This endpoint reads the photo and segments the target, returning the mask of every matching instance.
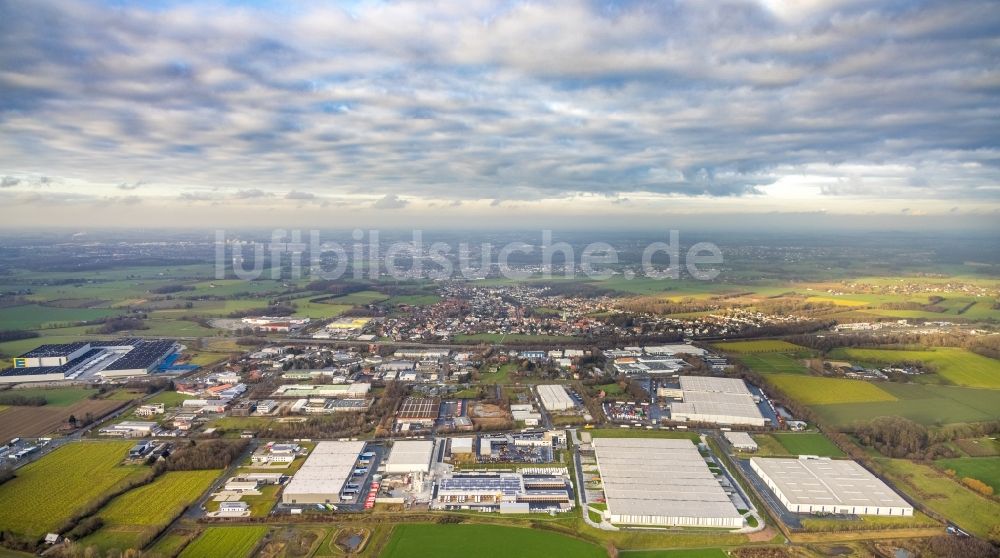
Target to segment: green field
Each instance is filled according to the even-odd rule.
[[[821,433],[795,433],[777,432],[772,434],[789,453],[793,455],[817,455],[823,457],[842,457],[847,455],[835,445],[825,436]]]
[[[882,402],[897,400],[895,396],[871,383],[859,380],[819,377],[799,375],[774,374],[767,377],[768,381],[790,397],[806,405]]]
[[[43,397],[47,400],[47,405],[58,406],[68,406],[85,399],[96,393],[97,389],[73,388],[31,388],[27,389],[19,389],[0,392],[0,398],[8,395],[12,396],[17,395],[30,398],[37,397]]]
[[[212,557],[243,558],[248,556],[255,549],[259,542],[267,532],[268,528],[260,526],[240,526],[238,527],[209,527],[196,539],[187,546],[180,555],[180,558],[205,558]]]
[[[712,345],[718,349],[723,351],[742,354],[764,353],[771,352],[790,352],[809,351],[806,348],[780,340],[753,340],[751,341],[737,341],[713,343]]]
[[[1000,517],[1000,502],[978,495],[930,466],[902,459],[879,458],[875,460],[880,472],[887,477],[899,488],[916,500],[920,501],[930,509],[974,534],[984,537],[997,525]]]
[[[925,350],[861,349],[847,348],[837,349],[831,352],[831,358],[872,363],[888,364],[917,361],[925,363],[932,368],[942,377],[954,384],[963,386],[996,389],[1000,389],[1000,361],[976,354],[959,348],[939,347]]]
[[[17,470],[15,479],[0,485],[0,525],[3,529],[34,537],[39,537],[58,528],[68,519],[86,507],[91,502],[120,485],[130,477],[145,474],[145,468],[137,466],[119,466],[118,464],[127,454],[132,442],[113,441],[109,442],[86,442],[72,443],[57,449],[41,459]]]
[[[138,548],[146,543],[200,496],[222,472],[217,470],[179,471],[165,473],[151,483],[132,490],[116,498],[96,513],[105,522],[103,527],[83,540],[84,545],[94,545],[104,550],[115,548],[121,549]]]
[[[880,388],[896,397],[895,401],[817,405],[811,407],[825,422],[838,427],[847,427],[858,422],[868,421],[876,417],[893,415],[901,416],[928,426],[970,422],[978,422],[1000,419],[1000,390],[979,389],[949,386],[934,386],[886,382],[878,384]]]
[[[787,354],[774,352],[776,353],[768,353],[748,354],[738,357],[744,364],[756,372],[763,374],[805,374],[809,371],[804,364],[798,359]]]
[[[480,558],[505,558],[512,555],[521,558],[606,558],[607,554],[603,548],[588,542],[547,531],[505,526],[464,524],[454,525],[424,524],[399,524],[393,530],[391,538],[380,555],[384,558],[465,558],[469,556]]]
[[[967,458],[945,459],[935,461],[935,465],[944,470],[950,469],[956,471],[956,478],[970,477],[981,481],[992,487],[995,494],[1000,494],[1000,457],[971,457]]]
[[[165,391],[159,393],[146,401],[146,404],[164,403],[165,408],[168,408],[178,406],[186,399],[192,399],[193,397],[188,395],[182,394],[175,391]]]
[[[330,303],[336,304],[357,305],[366,305],[385,300],[390,297],[376,291],[360,291],[337,297],[330,300]]]
[[[109,308],[64,308],[29,304],[20,306],[8,307],[0,309],[0,330],[8,330],[23,329],[27,330],[50,326],[71,324],[77,322],[93,320],[121,314],[121,310]]]

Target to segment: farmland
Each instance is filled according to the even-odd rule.
[[[980,457],[976,458],[967,458],[945,459],[936,461],[934,465],[943,470],[954,470],[956,478],[970,477],[981,481],[992,487],[995,493],[1000,493],[1000,457]]]
[[[808,349],[780,340],[753,340],[751,341],[736,341],[713,343],[714,348],[731,353],[744,354],[767,353],[772,352],[791,352],[808,351]]]
[[[140,548],[202,494],[219,475],[221,471],[211,470],[166,472],[151,483],[132,490],[116,498],[96,513],[104,522],[104,527],[83,541],[85,545],[94,545],[101,549],[118,548]]]
[[[144,467],[118,465],[133,443],[116,441],[112,442],[87,442],[75,443],[59,448],[43,458],[18,470],[16,478],[0,486],[0,500],[5,503],[0,508],[0,524],[7,530],[33,537],[39,537],[58,528],[67,520],[104,494],[123,484],[127,479],[140,477],[148,472]]]
[[[896,397],[895,401],[814,405],[813,409],[820,417],[833,426],[845,427],[880,416],[892,415],[901,416],[928,426],[1000,419],[1000,390],[992,390],[945,386],[932,386],[886,382],[879,384],[880,388]]]
[[[922,362],[934,369],[937,374],[956,385],[994,389],[1000,389],[1000,361],[976,354],[959,348],[947,347],[939,347],[925,350],[862,349],[848,348],[834,350],[830,357],[869,363],[890,364],[906,362]]]
[[[851,403],[861,403],[895,401],[896,397],[875,385],[864,381],[857,380],[782,374],[775,374],[767,377],[769,382],[789,396],[807,405]]]
[[[739,356],[738,359],[754,371],[763,374],[806,374],[808,371],[805,365],[798,359],[787,354],[774,352],[776,353],[765,353],[747,354]]]
[[[1000,513],[1000,503],[974,493],[939,471],[927,465],[901,459],[880,458],[875,460],[879,472],[888,477],[897,487],[935,512],[944,516],[961,527],[984,538],[996,524]]]
[[[267,527],[251,526],[242,526],[238,527],[209,527],[196,539],[189,544],[180,554],[180,558],[198,558],[220,556],[225,556],[229,558],[243,558],[249,555],[256,547],[267,531]]]
[[[68,325],[78,322],[92,320],[122,314],[120,310],[108,308],[68,308],[49,306],[44,306],[37,304],[8,307],[0,309],[0,330],[31,329],[61,325]]]
[[[16,395],[28,398],[40,397],[44,397],[46,401],[46,405],[59,406],[68,406],[85,399],[93,394],[97,393],[97,389],[73,388],[53,388],[49,389],[37,388],[30,388],[28,389],[19,389],[0,392],[0,396],[9,395]]]
[[[824,457],[841,457],[845,456],[844,452],[831,442],[827,437],[820,433],[797,433],[777,432],[772,434],[787,451],[792,455],[816,455]]]
[[[128,401],[112,400],[91,400],[87,399],[65,407],[49,405],[38,407],[29,407],[17,406],[8,408],[4,413],[4,420],[0,421],[0,443],[19,436],[36,437],[41,436],[55,432],[71,415],[81,419],[89,413],[96,417],[102,416],[111,412],[121,406],[125,405]]]
[[[603,558],[607,556],[604,549],[594,544],[566,536],[540,530],[491,525],[401,524],[394,528],[390,539],[380,556],[387,558],[398,558],[420,556],[440,558],[475,556],[482,558],[505,557],[513,554],[525,558],[557,558],[561,557],[584,558]],[[416,555],[413,549],[420,549]]]

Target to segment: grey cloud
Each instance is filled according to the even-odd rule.
[[[394,194],[388,194],[373,203],[372,207],[376,209],[399,209],[404,207],[407,205],[407,201],[400,198]]]
[[[132,183],[121,183],[117,185],[118,189],[129,191],[137,189],[147,183],[143,181],[137,181]]]
[[[234,194],[234,198],[241,199],[247,199],[262,198],[271,196],[270,193],[265,191],[258,188],[239,190]]]
[[[783,177],[815,173],[833,179],[818,189],[827,196],[908,199],[998,199],[992,186],[1000,182],[1000,105],[995,65],[1000,13],[989,0],[908,5],[873,1],[727,4],[725,18],[709,3],[628,2],[611,6],[585,1],[549,6],[529,3],[395,4],[346,10],[304,4],[288,9],[249,8],[237,11],[190,1],[148,11],[141,3],[109,11],[94,4],[44,1],[0,4],[0,107],[6,137],[20,140],[0,144],[0,167],[15,169],[24,160],[51,174],[107,185],[109,168],[118,176],[157,176],[157,184],[185,184],[175,194],[188,202],[225,199],[203,192],[212,185],[238,199],[324,199],[330,194],[382,195],[373,207],[393,210],[420,196],[462,200],[537,200],[585,192],[616,199],[641,192],[688,197],[753,197]],[[304,190],[285,193],[276,184],[295,184]]]
[[[18,185],[22,181],[16,177],[8,176],[4,176],[0,181],[0,187],[4,188],[11,187]]]

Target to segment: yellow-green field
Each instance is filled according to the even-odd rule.
[[[166,472],[151,483],[132,490],[116,498],[96,513],[105,522],[103,527],[82,541],[85,546],[94,545],[103,550],[113,548],[124,549],[141,547],[167,525],[202,494],[222,472],[218,470]]]
[[[754,340],[750,341],[736,341],[713,343],[713,346],[721,350],[728,352],[743,354],[774,352],[787,352],[806,351],[806,348],[780,340]]]
[[[1000,361],[959,348],[945,347],[938,347],[925,350],[868,349],[848,348],[837,349],[831,352],[831,358],[842,359],[869,363],[888,364],[919,361],[925,363],[936,371],[936,373],[956,385],[995,389],[1000,389]]]
[[[241,526],[237,527],[209,527],[196,539],[189,544],[180,555],[180,558],[201,558],[214,557],[243,558],[249,555],[256,547],[267,531],[267,527],[255,526]]]
[[[860,380],[818,377],[802,375],[775,374],[767,376],[767,380],[787,395],[804,404],[811,405],[878,402],[883,401],[896,401],[896,397],[886,391],[871,383]]]
[[[985,538],[990,531],[1000,524],[1000,502],[981,496],[962,486],[954,480],[930,466],[902,459],[878,458],[876,463],[881,473],[887,476],[897,487],[935,512],[947,518],[969,532]]]
[[[0,525],[5,530],[33,537],[40,537],[59,528],[65,522],[101,496],[122,485],[130,476],[134,478],[147,472],[143,466],[119,466],[120,462],[127,454],[132,442],[111,441],[107,442],[86,442],[72,443],[57,449],[45,457],[18,470],[14,479],[0,486]]]

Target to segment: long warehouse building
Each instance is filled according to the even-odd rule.
[[[561,411],[574,408],[574,403],[562,385],[538,385],[537,390],[543,406],[549,411]]]
[[[341,491],[354,469],[359,456],[364,451],[365,441],[323,441],[318,443],[301,467],[284,489],[281,501],[286,504],[324,504],[341,502]]]
[[[616,524],[731,528],[742,528],[744,520],[692,441],[685,439],[594,438],[593,445],[604,488],[610,522]]]
[[[914,508],[882,481],[854,461],[801,456],[797,459],[783,458],[763,458],[755,457],[750,460],[751,467],[790,512],[801,513],[822,513],[864,515],[913,516]]]

